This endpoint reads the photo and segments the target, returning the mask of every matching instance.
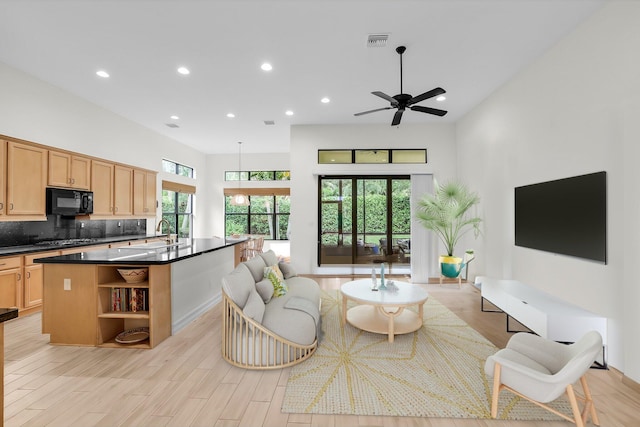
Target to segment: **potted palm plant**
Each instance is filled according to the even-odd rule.
[[[445,246],[448,255],[440,255],[441,272],[444,277],[457,278],[463,266],[461,258],[454,256],[455,245],[462,236],[470,230],[474,230],[475,236],[479,236],[480,230],[479,226],[482,220],[479,216],[472,216],[469,211],[473,206],[479,203],[479,197],[476,193],[469,190],[464,184],[454,181],[449,182],[441,186],[434,179],[434,192],[422,196],[418,203],[416,218],[425,228],[436,233]]]

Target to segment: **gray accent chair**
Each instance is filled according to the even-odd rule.
[[[498,411],[498,401],[500,390],[505,389],[544,408],[569,421],[575,423],[577,427],[583,427],[590,416],[594,425],[599,425],[598,417],[587,382],[586,374],[602,350],[602,338],[598,332],[592,331],[586,334],[577,342],[567,345],[548,340],[529,333],[518,333],[511,337],[505,348],[488,357],[485,364],[485,372],[489,377],[493,377],[493,389],[491,411],[492,418],[496,418]],[[573,419],[546,404],[559,398],[565,392],[572,407]],[[577,394],[573,384],[580,380],[584,395]],[[578,400],[583,401],[583,411],[578,404]]]

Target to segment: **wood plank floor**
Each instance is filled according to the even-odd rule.
[[[40,333],[40,313],[5,322],[5,426],[296,426],[343,426],[506,427],[556,427],[573,425],[567,422],[508,422],[491,420],[291,414],[280,413],[289,369],[261,372],[241,370],[223,361],[220,355],[220,308],[216,307],[152,350],[87,348],[48,345],[48,336]],[[640,393],[622,384],[620,373],[612,370],[591,370],[588,375],[602,427],[626,427],[640,425]],[[505,332],[504,314],[480,312],[480,293],[471,285],[465,283],[460,291],[456,285],[426,285],[431,296],[445,305],[499,347],[504,346],[510,335]],[[336,289],[351,277],[332,278],[315,276],[323,289]]]

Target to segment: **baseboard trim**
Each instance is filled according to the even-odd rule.
[[[637,382],[631,379],[623,374],[622,377],[621,382],[626,386],[634,390],[635,392],[640,393],[640,383]]]
[[[222,297],[220,293],[217,296],[210,300],[205,302],[193,310],[182,318],[172,322],[172,335],[174,335],[193,321],[212,308],[217,304],[222,301]]]

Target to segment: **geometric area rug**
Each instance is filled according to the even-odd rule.
[[[341,296],[337,289],[322,294],[322,314],[323,338],[314,355],[309,359],[291,368],[282,407],[283,413],[336,414],[490,419],[491,379],[485,376],[484,365],[486,358],[497,351],[496,347],[448,309],[430,296],[424,306],[424,325],[415,332],[396,336],[393,343],[388,342],[387,336],[363,331],[350,325],[341,326]],[[562,420],[555,415],[504,390],[500,395],[498,418],[510,420]],[[571,414],[569,402],[560,398],[551,405],[563,413]]]

